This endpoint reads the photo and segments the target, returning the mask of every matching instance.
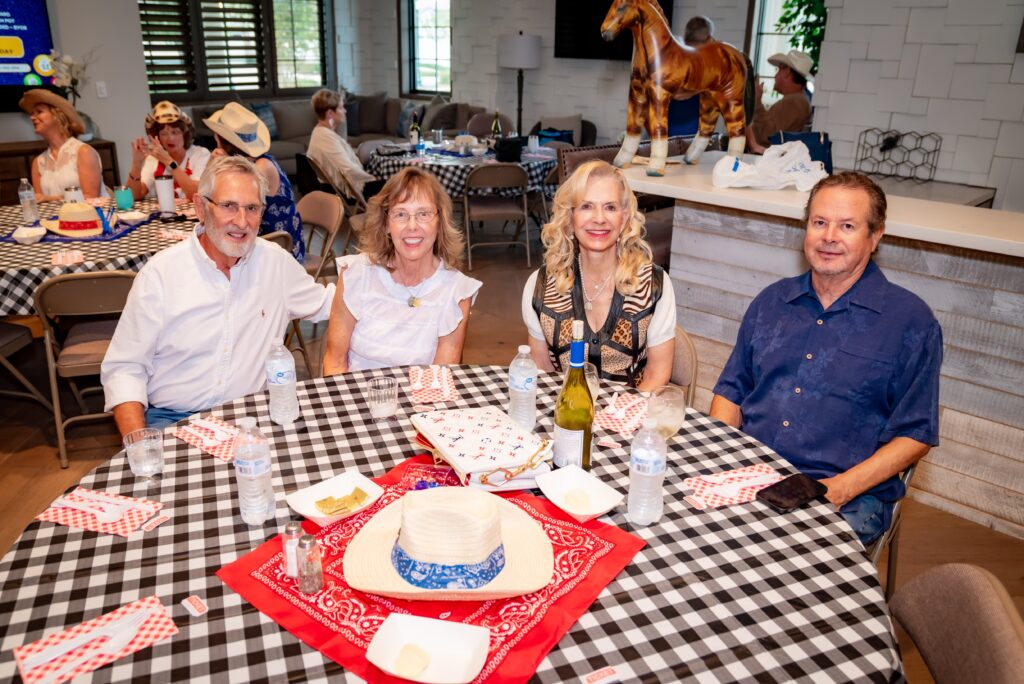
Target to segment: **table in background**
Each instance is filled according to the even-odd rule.
[[[35,140],[0,143],[0,204],[13,204],[18,202],[18,188],[21,178],[31,179],[32,161],[48,148],[48,143],[40,138]],[[87,142],[99,154],[102,182],[112,189],[121,184],[116,146],[111,140],[94,139]]]
[[[696,679],[709,682],[746,680],[887,681],[902,679],[902,666],[876,571],[846,523],[830,506],[819,502],[787,515],[777,515],[758,503],[700,512],[683,502],[683,478],[759,462],[790,470],[772,451],[734,429],[692,411],[679,434],[671,440],[665,514],[658,525],[634,528],[624,519],[625,504],[609,515],[610,522],[642,537],[648,544],[604,591],[540,665],[533,681],[564,682],[613,665],[624,680],[669,681]],[[123,538],[34,521],[0,562],[0,680],[16,675],[11,648],[110,611],[140,597],[157,594],[181,630],[179,635],[93,673],[92,681],[169,681],[340,680],[343,669],[274,623],[222,583],[213,573],[277,534],[290,517],[283,495],[353,468],[376,477],[413,453],[412,401],[407,390],[400,391],[398,416],[381,425],[371,422],[362,388],[373,373],[404,377],[408,369],[387,369],[309,381],[298,386],[302,417],[290,429],[271,424],[266,393],[239,399],[212,412],[229,421],[252,415],[275,449],[276,520],[252,529],[239,519],[232,467],[165,433],[167,464],[159,498],[172,519],[150,532]],[[505,367],[452,367],[461,398],[448,406],[486,406],[505,399]],[[122,453],[84,477],[81,486],[140,496]],[[594,449],[594,473],[623,492],[628,486],[628,442],[620,447]],[[550,433],[552,408],[561,378],[542,372],[538,380],[539,431]],[[194,593],[209,603],[209,614],[193,619],[179,602]],[[610,397],[609,384],[602,383],[601,405]]]
[[[138,271],[155,252],[175,244],[177,240],[159,237],[161,229],[172,228],[191,231],[196,223],[194,219],[179,221],[155,219],[114,240],[42,242],[26,245],[10,242],[0,242],[0,316],[34,314],[33,292],[47,278],[62,274],[109,270],[125,270]],[[7,235],[15,228],[23,224],[21,206],[0,206],[0,234]],[[85,261],[74,265],[54,266],[51,262],[52,255],[62,248],[81,250],[85,256]],[[154,213],[158,208],[155,198],[136,201],[135,210]],[[56,215],[60,207],[60,202],[40,203],[40,216],[47,217]],[[178,214],[191,210],[191,202],[177,205]]]
[[[366,170],[385,181],[406,166],[414,165],[425,169],[435,176],[452,199],[462,198],[464,192],[466,179],[473,168],[481,164],[494,163],[495,159],[493,155],[461,157],[431,154],[415,155],[410,154],[396,155],[383,155],[375,151],[367,164]],[[528,190],[533,191],[545,187],[544,181],[557,162],[556,157],[543,154],[534,155],[524,151],[519,165],[526,169],[528,176]]]

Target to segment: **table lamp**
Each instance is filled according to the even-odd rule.
[[[507,34],[499,37],[498,50],[498,61],[501,68],[518,69],[517,112],[517,131],[522,135],[522,100],[524,77],[523,70],[539,68],[541,55],[541,37],[537,35],[524,35],[521,30],[516,34]]]

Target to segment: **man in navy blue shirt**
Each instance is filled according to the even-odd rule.
[[[715,388],[710,414],[762,441],[802,471],[828,486],[827,500],[836,505],[865,545],[877,539],[890,524],[893,505],[905,492],[898,475],[938,444],[939,373],[942,357],[942,330],[928,306],[916,295],[889,282],[871,258],[884,232],[886,200],[881,188],[863,174],[845,172],[822,179],[811,192],[805,211],[804,253],[811,271],[773,284],[756,296],[745,314],[734,349]]]

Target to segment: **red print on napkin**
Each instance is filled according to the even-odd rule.
[[[85,258],[84,253],[80,250],[74,249],[63,249],[51,255],[51,265],[73,265],[84,262]]]
[[[150,596],[126,605],[113,611],[60,632],[15,648],[14,655],[23,681],[27,684],[34,684],[41,681],[62,682],[92,671],[107,664],[120,659],[178,633],[178,629],[165,608],[156,596]],[[122,648],[112,653],[107,645],[113,637],[101,637],[99,633],[91,641],[87,641],[55,659],[26,670],[24,662],[35,655],[84,634],[98,630],[130,614],[142,611],[150,612],[148,616]],[[79,663],[71,669],[66,669],[73,663]],[[60,671],[59,677],[50,678]]]
[[[204,420],[214,423],[230,434],[225,440],[221,434],[219,439],[217,432],[193,422],[188,422],[177,427],[174,433],[176,437],[224,462],[231,462],[233,458],[233,445],[234,437],[238,432],[237,427],[220,419],[211,416]]]
[[[450,367],[433,365],[426,367],[412,367],[409,371],[409,380],[413,403],[420,404],[442,403],[455,400],[459,398]]]
[[[683,481],[683,488],[693,490],[694,494],[684,497],[684,500],[698,509],[713,508],[753,501],[758,491],[782,479],[782,475],[766,464],[757,464],[742,468],[701,476],[688,478]]]
[[[94,514],[77,509],[54,506],[49,507],[37,516],[37,520],[56,523],[102,533],[115,534],[126,537],[163,507],[161,502],[122,496],[102,491],[89,490],[80,487],[61,498],[82,502],[87,505],[93,501],[88,497],[104,498],[116,503],[129,504],[134,507],[124,509],[124,513],[118,521],[107,523],[98,522]],[[85,491],[85,496],[81,495]]]
[[[648,399],[641,395],[626,393],[616,393],[606,408],[595,413],[595,422],[600,426],[612,432],[617,432],[628,439],[642,424],[647,415],[647,409]]]

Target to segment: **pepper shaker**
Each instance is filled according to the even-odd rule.
[[[320,549],[315,538],[309,534],[303,534],[298,541],[298,587],[301,592],[308,594],[315,593],[321,590],[324,585]]]
[[[299,574],[298,551],[298,542],[302,534],[300,522],[292,521],[286,524],[282,537],[283,553],[282,568],[288,577],[297,578]]]

